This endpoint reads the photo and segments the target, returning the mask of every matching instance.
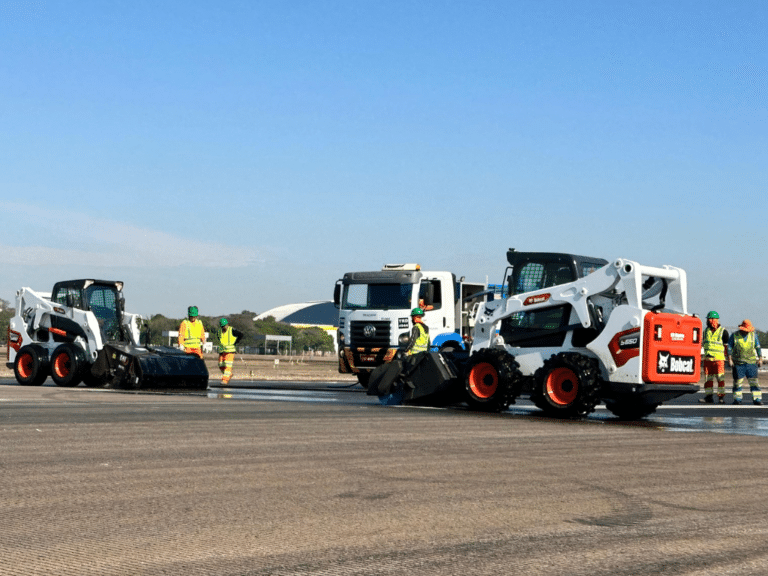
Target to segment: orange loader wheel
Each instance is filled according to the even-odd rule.
[[[519,367],[513,356],[503,350],[497,349],[483,349],[471,355],[465,368],[465,401],[472,409],[490,412],[499,412],[507,409],[519,393],[521,378]]]
[[[535,371],[533,378],[534,382],[530,398],[532,402],[549,416],[564,418],[581,417],[593,412],[600,399],[600,376],[599,367],[596,359],[574,352],[561,352],[545,360],[542,367]]]
[[[578,377],[570,368],[557,368],[547,375],[546,385],[546,392],[553,403],[564,406],[571,404],[576,399],[579,389]]]
[[[86,367],[84,352],[74,344],[66,343],[57,347],[54,351],[51,357],[51,376],[57,386],[70,387],[77,386],[82,380],[82,375]]]
[[[492,397],[498,389],[499,381],[499,376],[495,367],[486,362],[482,362],[472,367],[469,373],[468,380],[468,385],[471,393],[476,397],[480,399],[487,399]]]
[[[19,385],[33,386],[38,386],[43,384],[47,377],[48,373],[48,352],[40,346],[34,345],[23,346],[18,352],[14,361],[14,374]]]

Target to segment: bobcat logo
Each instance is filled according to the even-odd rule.
[[[665,354],[659,353],[658,356],[658,366],[657,371],[661,373],[669,371],[669,363],[670,355],[669,353]]]

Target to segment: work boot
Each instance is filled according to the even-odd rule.
[[[732,404],[735,405],[741,405],[741,400],[735,400],[737,399],[733,400]]]
[[[723,396],[719,396],[719,404],[725,404],[725,397]]]
[[[756,405],[762,405],[762,401],[759,399],[755,399],[754,401],[753,399],[753,404]]]
[[[713,396],[711,395],[707,395],[700,399],[699,398],[699,403],[705,403],[712,404],[714,403]]]

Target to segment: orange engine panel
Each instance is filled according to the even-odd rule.
[[[700,376],[702,324],[700,318],[669,313],[647,313],[644,319],[642,377],[646,383],[667,383],[671,384],[698,383]]]

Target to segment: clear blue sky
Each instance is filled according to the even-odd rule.
[[[190,303],[208,315],[265,310],[282,304],[331,298],[334,282],[347,270],[379,269],[384,262],[419,262],[426,269],[449,269],[470,279],[502,281],[506,249],[560,251],[686,268],[691,310],[700,314],[716,308],[730,327],[750,317],[760,330],[768,330],[766,245],[768,165],[768,4],[761,1],[428,1],[74,1],[12,0],[0,4],[0,297],[11,302],[19,286],[48,291],[56,280],[85,276],[124,280],[129,311],[181,317]]]

